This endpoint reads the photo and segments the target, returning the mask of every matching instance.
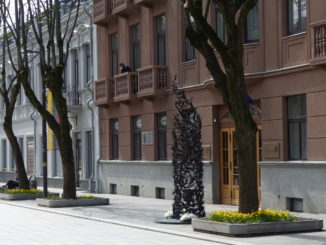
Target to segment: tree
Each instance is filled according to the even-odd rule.
[[[0,11],[2,17],[1,26],[1,53],[1,77],[0,94],[3,100],[5,108],[5,113],[3,125],[3,128],[11,146],[12,151],[16,166],[17,177],[19,184],[19,188],[24,189],[29,189],[30,187],[25,167],[22,153],[17,138],[14,133],[12,125],[12,120],[14,111],[18,96],[21,91],[21,85],[20,80],[15,78],[7,79],[7,75],[6,71],[8,67],[7,63],[8,57],[6,50],[10,45],[10,35],[7,31],[6,24],[6,20],[8,13],[5,5],[0,5],[1,10]]]
[[[75,170],[72,141],[70,133],[72,127],[69,121],[68,116],[67,102],[62,93],[64,82],[63,75],[69,54],[70,42],[74,34],[74,30],[77,24],[80,4],[80,0],[76,0],[70,1],[70,9],[66,2],[64,6],[60,0],[15,0],[13,5],[15,12],[15,21],[7,22],[7,26],[13,34],[16,47],[18,62],[18,66],[14,68],[18,79],[21,83],[24,89],[26,95],[31,103],[46,121],[49,127],[53,132],[58,143],[63,167],[63,198],[72,199],[76,199],[76,189]],[[36,47],[33,52],[37,52],[39,57],[42,82],[47,89],[52,93],[53,102],[57,111],[59,121],[47,109],[36,96],[28,79],[28,55],[34,39]],[[61,15],[63,11],[68,12],[64,21]],[[33,39],[29,37],[32,35]]]
[[[259,205],[257,185],[256,143],[256,136],[257,126],[251,115],[248,100],[249,97],[246,89],[245,82],[243,59],[243,46],[244,28],[248,13],[257,4],[257,0],[207,0],[205,5],[202,0],[181,0],[186,16],[186,37],[205,59],[207,67],[215,83],[215,87],[222,93],[224,103],[229,110],[234,120],[236,132],[235,140],[237,147],[239,166],[240,181],[239,186],[240,190],[239,197],[239,212],[248,213],[257,210]],[[209,11],[213,4],[216,4],[222,14],[226,31],[226,42],[220,39],[215,31],[207,20]],[[216,56],[215,51],[219,54],[221,60]]]
[[[203,172],[203,168],[202,157],[203,153],[201,141],[201,119],[195,108],[194,108],[191,100],[187,98],[183,90],[177,88],[174,83],[173,89],[177,96],[177,100],[175,103],[178,113],[174,115],[173,127],[173,169],[174,187],[173,218],[179,219],[182,214],[187,213],[192,213],[199,217],[205,217],[204,201]]]

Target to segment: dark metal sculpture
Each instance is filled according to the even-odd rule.
[[[173,193],[174,197],[173,208],[173,218],[178,219],[185,213],[192,213],[199,217],[205,217],[204,203],[203,196],[204,198],[203,177],[203,168],[202,157],[203,153],[201,141],[201,119],[192,104],[192,101],[186,97],[184,90],[180,89],[173,83],[173,90],[177,97],[175,104],[177,110],[177,114],[175,114],[173,124],[173,166],[174,170],[173,175],[175,188]]]

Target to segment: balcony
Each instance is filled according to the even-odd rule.
[[[70,86],[66,86],[63,91],[63,94],[66,99],[66,101],[68,109],[69,112],[73,112],[78,111],[82,109],[82,105],[81,94],[78,88],[79,87],[77,87],[73,85],[68,85]]]
[[[313,24],[311,25],[312,31],[312,58],[311,63],[314,65],[319,65],[326,64],[326,22],[322,22],[322,23]]]
[[[113,19],[112,13],[113,5],[113,1],[111,0],[94,0],[93,10],[94,20],[94,24],[100,25],[104,25],[105,26],[112,17]]]
[[[150,97],[164,94],[167,88],[167,67],[165,66],[160,66],[157,65],[148,67],[138,69],[139,84],[138,85],[138,92],[137,97],[141,98],[142,97]]]
[[[166,2],[166,0],[134,0],[135,4],[139,4],[147,7],[151,7],[152,5],[157,4],[162,2]]]
[[[112,6],[112,15],[116,14],[121,16],[124,17],[129,15],[130,14],[135,11],[135,7],[138,5],[135,5],[135,0],[111,0]]]
[[[128,73],[124,73],[114,76],[115,84],[115,93],[114,102],[128,102],[132,100],[137,98],[138,86],[138,73],[132,72],[126,72]]]
[[[100,106],[107,106],[113,102],[115,86],[114,88],[114,79],[104,78],[96,81],[95,82],[95,105]]]

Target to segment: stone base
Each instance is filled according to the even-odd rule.
[[[43,193],[31,194],[10,194],[0,193],[0,199],[9,200],[31,200],[44,197],[43,196]],[[48,196],[51,197],[58,197],[59,195],[59,193],[48,193]]]
[[[268,222],[258,223],[238,224],[234,224],[218,222],[196,219],[195,218],[192,222],[193,229],[196,231],[210,233],[220,234],[230,236],[250,236],[266,234],[285,233],[299,232],[316,231],[322,230],[323,226],[323,220],[305,219],[301,219],[296,221],[282,222]]]
[[[154,220],[154,222],[162,224],[174,224],[178,225],[191,224],[191,219],[188,220],[184,222],[182,222],[178,219],[170,219],[162,218],[158,218]]]
[[[73,199],[69,200],[65,199],[59,200],[52,200],[40,198],[36,199],[38,207],[39,206],[55,208],[65,207],[80,206],[86,206],[105,205],[109,205],[109,200],[108,198],[104,198],[84,199]]]

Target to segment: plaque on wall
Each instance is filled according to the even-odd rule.
[[[146,131],[142,132],[142,145],[152,145],[153,143],[153,131]]]
[[[263,143],[263,155],[264,159],[268,159],[279,160],[280,158],[280,143],[278,142],[274,142],[272,143]]]
[[[211,145],[204,145],[202,146],[203,150],[203,160],[207,161],[211,160]]]

